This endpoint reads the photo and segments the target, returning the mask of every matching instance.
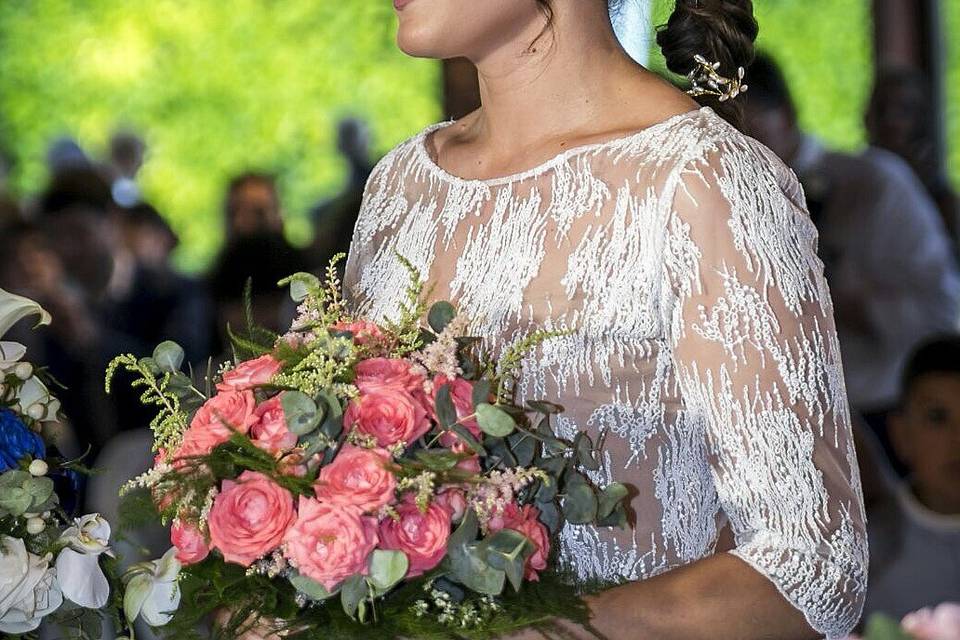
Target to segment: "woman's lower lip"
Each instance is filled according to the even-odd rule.
[[[395,10],[399,11],[403,10],[403,9],[414,0],[394,0],[394,6]]]

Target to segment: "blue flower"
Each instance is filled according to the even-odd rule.
[[[0,412],[0,473],[16,467],[19,461],[29,455],[35,458],[42,458],[46,455],[43,441],[40,436],[27,427],[17,414],[10,410],[3,408]]]

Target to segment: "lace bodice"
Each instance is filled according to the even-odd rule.
[[[398,251],[420,269],[437,299],[448,299],[474,318],[473,331],[495,352],[537,328],[570,330],[569,335],[549,341],[526,359],[519,387],[521,397],[556,399],[566,407],[558,428],[568,438],[581,429],[605,438],[599,481],[619,480],[631,487],[632,528],[627,531],[568,526],[561,531],[561,558],[582,577],[639,580],[716,553],[719,531],[729,525],[736,543],[732,552],[771,580],[816,629],[831,637],[844,635],[858,620],[866,586],[866,548],[862,499],[830,297],[816,253],[816,235],[795,177],[767,148],[738,132],[708,108],[674,117],[629,136],[569,150],[529,172],[492,180],[463,180],[444,171],[431,158],[425,141],[435,125],[397,147],[377,165],[368,183],[347,266],[346,287],[355,309],[377,318],[390,317],[409,276],[394,256]]]

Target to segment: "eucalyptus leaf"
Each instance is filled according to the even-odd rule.
[[[503,571],[515,590],[519,591],[522,584],[524,566],[527,558],[536,550],[532,542],[520,533],[510,529],[502,529],[483,541],[480,546],[484,553],[484,559],[490,567]]]
[[[312,399],[304,393],[297,391],[286,391],[280,397],[286,423],[290,432],[298,436],[304,436],[314,431],[320,424],[323,414]]]
[[[385,591],[391,588],[402,580],[405,576],[409,567],[409,560],[403,552],[398,550],[391,550],[375,549],[371,555],[369,570],[369,579],[378,590]]]
[[[343,428],[343,421],[342,423],[343,411],[339,399],[328,391],[321,391],[317,396],[318,403],[321,402],[325,405],[323,421],[320,426],[320,431],[330,439],[335,440],[340,434]]]
[[[486,403],[481,403],[476,406],[477,422],[481,430],[489,435],[496,437],[505,437],[512,433],[516,428],[516,424],[514,420],[508,413],[497,406]]]
[[[442,450],[433,450],[429,451],[419,451],[415,454],[417,459],[429,470],[434,471],[445,471],[454,468],[461,460],[463,457],[450,451]]]
[[[617,503],[611,513],[604,517],[599,517],[596,521],[596,525],[602,527],[611,527],[623,529],[627,527],[628,522],[626,508],[623,503]]]
[[[559,509],[555,502],[552,501],[548,502],[537,502],[535,506],[540,512],[540,516],[539,520],[549,529],[551,534],[555,534],[559,529],[561,522],[561,514]]]
[[[31,478],[24,483],[24,488],[31,497],[34,504],[38,504],[47,501],[53,493],[54,489],[54,481],[48,477]]]
[[[564,411],[564,407],[560,405],[551,402],[539,400],[532,400],[527,402],[527,407],[536,412],[549,415],[562,413]]]
[[[458,418],[455,406],[452,400],[450,385],[444,384],[437,390],[435,404],[437,417],[442,427],[449,428],[453,425],[458,422]]]
[[[342,585],[340,593],[342,606],[344,611],[351,619],[355,619],[359,604],[368,596],[368,586],[366,581],[363,576],[357,575],[353,575],[345,580]]]
[[[17,516],[22,515],[28,511],[33,503],[33,499],[26,489],[19,487],[12,487],[4,490],[3,494],[0,498],[0,509],[7,511],[12,515]]]
[[[489,380],[483,379],[478,381],[474,382],[472,392],[472,401],[474,406],[489,402],[491,394],[491,384]]]
[[[475,544],[466,546],[461,553],[448,555],[451,577],[473,591],[483,594],[496,596],[501,594],[506,580],[505,572],[490,566],[484,558],[484,552]]]
[[[577,463],[584,468],[591,471],[597,471],[601,466],[594,456],[593,443],[589,436],[586,432],[581,432],[577,434],[574,443],[574,448]]]
[[[430,326],[436,333],[441,333],[456,315],[456,311],[451,303],[444,301],[440,301],[433,304],[429,310],[427,319]]]
[[[470,448],[472,452],[483,457],[487,457],[488,453],[481,443],[462,425],[458,424],[454,424],[450,428],[468,448]]]
[[[527,467],[531,465],[535,456],[537,449],[537,440],[531,436],[521,432],[517,432],[509,436],[507,440],[513,454],[516,459],[519,466]]]
[[[154,350],[152,356],[157,365],[163,372],[174,373],[179,372],[185,358],[185,353],[182,347],[175,342],[169,340],[160,343]]]
[[[157,362],[151,357],[144,357],[139,359],[138,364],[143,368],[150,372],[153,376],[158,376],[163,373],[163,371]]]
[[[597,518],[598,501],[595,491],[590,485],[582,482],[568,482],[566,486],[566,495],[563,502],[563,513],[566,520],[573,524],[587,524],[592,522]]]
[[[536,500],[540,502],[545,502],[552,501],[556,496],[558,492],[558,486],[559,482],[556,478],[550,477],[547,480],[541,481],[536,494]]]
[[[598,514],[598,518],[605,518],[612,513],[617,505],[622,503],[628,494],[628,490],[626,486],[618,482],[614,482],[606,486],[599,495]]]
[[[331,593],[320,583],[308,577],[301,574],[290,576],[289,581],[297,590],[315,601],[322,601],[328,599],[333,596],[336,592]]]
[[[298,272],[280,281],[278,286],[284,286],[289,285],[290,291],[290,296],[295,302],[300,302],[307,298],[311,292],[321,288],[321,281],[315,275],[304,272]]]

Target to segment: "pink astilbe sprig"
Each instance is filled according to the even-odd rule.
[[[463,372],[459,365],[457,354],[458,350],[457,339],[466,335],[471,320],[465,315],[459,314],[450,321],[433,342],[411,356],[415,360],[424,366],[430,373],[452,379],[461,376]]]

